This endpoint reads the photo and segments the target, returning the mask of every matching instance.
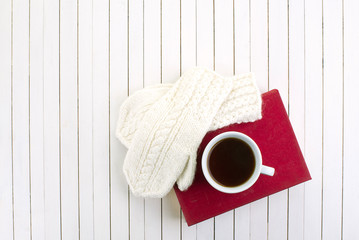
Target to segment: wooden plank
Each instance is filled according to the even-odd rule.
[[[44,203],[44,175],[43,138],[44,134],[43,121],[43,99],[44,101],[43,94],[43,49],[43,0],[36,0],[31,2],[30,11],[30,86],[30,134],[30,154],[31,164],[30,168],[31,172],[31,206],[32,239],[45,239],[45,223],[44,218],[45,214]]]
[[[181,34],[181,58],[180,67],[181,71],[181,75],[190,69],[196,66],[196,6],[196,2],[191,0],[182,0],[180,8],[181,8],[181,30],[180,28]],[[190,240],[191,239],[196,239],[196,226],[188,227],[182,212],[181,211],[180,219],[181,223],[182,239]]]
[[[267,214],[266,216],[267,208],[267,198],[263,199],[261,199],[254,202],[250,204],[250,218],[251,216],[250,223],[250,235],[251,239],[267,239]]]
[[[234,61],[235,63],[234,68],[235,74],[245,73],[250,71],[250,12],[250,2],[247,0],[235,0],[234,3]]]
[[[357,78],[359,70],[357,66],[359,54],[359,49],[357,44],[359,39],[359,30],[357,26],[359,17],[356,10],[359,8],[359,1],[348,0],[343,2],[344,4],[344,112],[343,119],[344,117],[343,160],[343,220],[342,239],[355,239],[357,236],[357,227],[356,220],[359,213],[358,203],[359,199],[359,193],[356,188],[358,181],[357,173],[354,169],[358,169],[357,154],[358,145],[356,141],[359,129],[357,125],[359,118],[359,113],[357,105],[359,96],[356,91],[359,89]]]
[[[78,104],[77,99],[78,95],[77,55],[77,3],[69,0],[60,1],[60,125],[60,146],[61,176],[61,206],[62,220],[61,224],[62,228],[62,239],[75,239],[79,238],[78,193],[78,110]]]
[[[288,112],[288,24],[287,1],[275,0],[268,2],[268,20],[269,50],[268,60],[269,68],[269,89],[278,89],[280,93],[283,103]],[[268,207],[268,239],[274,239],[278,240],[287,238],[287,212],[288,190],[285,190],[269,196]]]
[[[87,1],[79,0],[79,14],[78,19],[79,23],[78,36],[78,52],[79,90],[78,88],[79,96],[79,114],[79,197],[79,216],[80,220],[79,224],[80,230],[80,237],[84,239],[94,239],[94,184],[93,143],[94,139],[93,134],[93,108],[92,104],[93,100],[93,47],[93,37],[93,2]]]
[[[52,0],[44,2],[44,58],[44,110],[44,168],[45,212],[45,238],[57,240],[61,239],[61,225],[60,192],[60,133],[59,126],[60,128],[59,87],[59,1]]]
[[[179,79],[180,75],[180,0],[174,1],[162,1],[162,41],[161,39],[162,47],[162,82],[165,83],[173,82]],[[172,189],[166,197],[162,198],[162,239],[180,239],[181,234],[180,207],[177,198],[173,190]]]
[[[228,0],[224,1],[220,1],[216,0],[214,7],[214,24],[215,38],[214,42],[215,44],[214,48],[215,64],[215,68],[216,72],[225,76],[232,76],[234,73],[234,44],[233,37],[234,39],[233,24],[233,1]]]
[[[197,65],[200,66],[206,67],[209,69],[214,69],[214,38],[213,9],[213,0],[197,0],[197,16],[196,21],[197,30],[196,28],[197,38],[197,45],[196,49],[197,53]],[[201,240],[214,239],[214,218],[211,218],[196,225],[197,236],[197,240]]]
[[[305,193],[304,231],[304,239],[321,239],[321,233],[322,183],[322,13],[322,4],[318,1],[305,1],[305,83],[306,87],[305,94],[305,153],[306,161],[312,178],[311,182],[305,183]]]
[[[94,170],[93,172],[94,182],[94,239],[110,239],[110,212],[109,173],[109,85],[109,1],[105,2],[100,0],[94,0],[93,4],[93,88],[96,89],[93,93],[93,121],[92,125],[93,133],[93,164]]]
[[[214,228],[215,224],[214,222],[214,218],[210,218],[212,219],[209,219],[200,223],[196,224],[197,238],[198,239],[213,239],[214,233]]]
[[[180,61],[181,69],[181,74],[185,73],[188,70],[196,66],[196,59],[197,61],[196,54],[197,54],[196,47],[196,7],[196,2],[189,0],[182,0],[181,3],[181,42],[180,41],[181,47],[181,63]]]
[[[250,1],[246,0],[235,0],[234,3],[234,67],[235,75],[251,71],[250,70]],[[248,204],[246,205],[235,209],[234,230],[234,239],[241,240],[250,240],[250,205]]]
[[[144,86],[150,86],[161,82],[161,0],[155,0],[148,4],[144,3],[144,34],[143,65],[144,63],[143,76]],[[145,214],[144,227],[145,239],[154,240],[161,239],[161,199],[150,198],[145,200],[144,210]]]
[[[197,230],[196,225],[195,225],[188,227],[187,223],[186,222],[185,218],[182,212],[181,213],[181,218],[182,226],[181,224],[182,232],[182,239],[189,240],[194,239],[192,240],[197,239]]]
[[[250,205],[246,205],[235,209],[234,231],[235,231],[234,239],[250,239]]]
[[[250,2],[250,28],[251,34],[250,38],[251,40],[250,44],[251,50],[250,52],[251,56],[251,71],[254,72],[257,80],[257,83],[261,92],[265,92],[269,89],[268,74],[268,38],[267,5],[267,0],[256,0]]]
[[[304,143],[305,107],[304,105],[305,101],[305,57],[304,18],[304,0],[299,1],[290,1],[289,8],[289,62],[289,93],[288,97],[289,105],[289,114],[291,122],[299,144],[303,153],[305,145]],[[289,201],[292,200],[290,196]]]
[[[356,55],[359,50],[356,45],[359,35],[354,21],[359,17],[354,12],[355,8],[358,4],[358,2],[352,1],[346,1],[344,4],[344,24],[345,22],[344,31],[344,94],[344,140],[343,152],[344,150],[343,169],[343,221],[342,238],[345,239],[355,238],[357,231],[355,221],[359,209],[357,204],[359,197],[358,193],[353,185],[357,184],[357,175],[353,169],[357,168],[356,153],[357,145],[354,137],[357,136],[358,128],[356,125],[358,117],[358,111],[355,105],[358,97],[356,91],[358,88],[358,83],[356,76],[358,69],[355,63],[358,56]]]
[[[214,66],[214,25],[213,18],[214,20],[213,11],[214,5],[212,0],[197,0],[197,62],[198,66],[203,66],[213,70]]]
[[[129,50],[129,87],[130,95],[139,89],[143,88],[143,1],[136,0],[129,2]]]
[[[287,237],[287,200],[288,190],[284,190],[282,191],[277,193],[270,196],[269,195],[268,208],[268,239],[286,239]]]
[[[288,23],[287,2],[278,0],[273,0],[269,2],[268,22],[269,50],[268,62],[269,64],[269,89],[278,89],[280,93],[283,103],[288,113]],[[269,206],[271,211],[272,206],[273,205]],[[276,238],[277,240],[276,236],[272,236]],[[277,207],[273,206],[275,208]]]
[[[129,67],[129,94],[132,94],[143,87],[143,0],[135,0],[133,1],[129,1]],[[131,192],[130,199],[130,239],[144,239],[145,233],[145,208],[145,202],[144,198],[134,196]]]
[[[14,239],[31,239],[31,228],[30,193],[31,189],[30,184],[30,177],[29,134],[29,46],[29,2],[24,3],[19,1],[13,1],[13,17],[12,28],[13,34],[13,57],[12,61],[13,83],[13,100],[12,104],[13,112],[13,196],[14,225],[13,227],[14,233]]]
[[[12,55],[12,38],[11,31],[12,33],[11,24],[12,19],[11,12],[12,12],[11,1],[0,1],[0,7],[1,11],[0,18],[0,35],[2,36],[0,39],[0,96],[0,111],[1,115],[0,122],[0,166],[1,164],[0,173],[0,200],[1,204],[0,225],[0,235],[5,239],[13,240],[13,226],[12,181],[12,111],[11,107],[12,101],[12,77],[11,73]]]
[[[111,228],[111,239],[129,239],[129,206],[128,187],[122,171],[123,161],[125,157],[126,151],[125,147],[116,139],[115,132],[120,105],[128,95],[128,47],[128,9],[127,0],[110,0],[110,161],[111,209],[110,220]]]
[[[268,33],[267,29],[268,25],[267,18],[267,1],[263,0],[258,0],[256,1],[251,1],[250,5],[251,39],[250,45],[251,47],[251,71],[255,73],[257,83],[261,92],[268,91]],[[252,240],[258,239],[262,240],[267,238],[267,214],[268,206],[267,202],[268,198],[265,198],[250,204],[250,232]]]
[[[144,76],[144,85],[147,86],[158,84],[161,82],[161,0],[155,0],[148,4],[144,3],[144,24],[143,28],[144,32],[144,47],[143,60],[144,68],[143,72]]]
[[[342,116],[343,110],[343,61],[342,56],[343,52],[342,37],[343,39],[342,24],[342,0],[334,1],[323,1],[323,34],[324,60],[323,74],[324,78],[323,85],[323,112],[324,110],[323,121],[323,191],[322,236],[324,240],[330,238],[337,239],[341,238],[342,194],[342,128],[343,120]]]
[[[180,239],[181,232],[180,211],[180,207],[176,196],[173,190],[171,190],[168,195],[162,199],[162,239]]]
[[[214,26],[215,36],[214,44],[215,68],[216,72],[225,76],[232,76],[234,72],[234,44],[233,40],[234,36],[233,29],[233,1],[228,0],[224,1],[220,1],[216,0],[214,6]],[[233,238],[234,231],[233,227],[234,211],[230,211],[215,217],[215,238],[219,238],[228,239]]]
[[[304,149],[305,119],[305,60],[304,56],[305,52],[304,45],[304,1],[290,1],[289,4],[288,14],[289,18],[289,97],[289,114],[292,125],[298,141],[303,153],[305,153]],[[304,184],[299,185],[289,189],[288,210],[288,239],[295,239],[302,240],[304,237]]]
[[[162,41],[161,39],[162,47],[162,83],[174,82],[179,79],[180,73],[180,2],[181,1],[177,0],[170,3],[167,1],[162,1],[162,18],[161,22],[162,30]]]
[[[161,238],[161,200],[155,198],[145,199],[145,239],[151,239],[155,240]]]

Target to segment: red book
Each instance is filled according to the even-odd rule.
[[[198,150],[197,167],[195,178],[193,183],[188,190],[182,192],[175,186],[175,191],[187,223],[190,226],[228,211],[262,198],[311,179],[310,175],[284,106],[280,96],[278,90],[272,90],[262,94],[262,119],[252,123],[233,124],[223,128],[207,133],[202,142]],[[261,174],[255,184],[248,189],[240,193],[232,194],[223,193],[210,186],[203,175],[201,167],[201,159],[204,148],[212,138],[225,131],[236,131],[244,133],[253,139],[257,144],[261,151],[263,164],[275,168],[275,173],[272,177]]]

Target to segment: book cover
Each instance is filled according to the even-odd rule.
[[[272,90],[262,94],[262,119],[252,123],[233,124],[207,133],[203,139],[198,151],[196,175],[193,183],[188,190],[182,192],[175,185],[174,189],[181,207],[188,226],[195,224],[254,201],[312,179],[309,172],[284,106],[280,96],[278,90]],[[253,139],[257,144],[261,151],[263,164],[275,168],[275,173],[272,177],[261,174],[255,184],[248,189],[240,193],[230,194],[220,192],[209,185],[203,175],[201,168],[201,159],[203,151],[208,142],[217,135],[227,131],[236,131],[244,133]]]

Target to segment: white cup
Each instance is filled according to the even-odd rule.
[[[211,140],[207,145],[204,150],[202,157],[202,170],[206,179],[211,186],[220,191],[226,193],[238,193],[243,191],[251,187],[257,180],[260,174],[264,174],[269,176],[273,176],[275,171],[274,168],[262,165],[262,158],[260,150],[256,143],[248,136],[244,134],[239,132],[229,131],[230,132],[225,132],[218,135]],[[255,160],[255,168],[253,173],[247,181],[240,185],[233,187],[228,187],[221,185],[214,180],[209,171],[208,166],[208,157],[214,145],[220,141],[227,138],[234,138],[239,139],[247,143],[253,151]]]

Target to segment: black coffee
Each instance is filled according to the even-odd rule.
[[[239,139],[235,138],[227,138],[220,141],[213,146],[209,154],[208,159],[208,165],[211,176],[215,179],[217,183],[226,187],[235,187],[240,185],[246,182],[252,175],[254,171],[255,167],[255,157],[253,152],[249,145],[245,142]]]

